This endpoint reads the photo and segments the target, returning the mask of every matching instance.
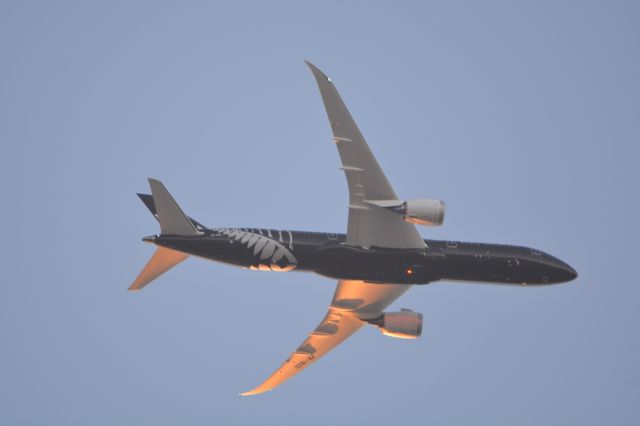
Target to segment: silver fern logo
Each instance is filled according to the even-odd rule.
[[[253,256],[255,256],[257,261],[255,265],[250,266],[250,269],[255,270],[285,272],[290,271],[296,268],[298,263],[292,252],[293,246],[293,241],[291,232],[287,231],[277,231],[279,239],[275,239],[270,230],[266,230],[266,235],[260,230],[256,232],[240,229],[230,229],[224,228],[216,230],[220,233],[247,247],[249,249],[253,249]],[[283,232],[285,237],[288,235],[288,248],[284,245]]]

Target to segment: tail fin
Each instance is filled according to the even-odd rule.
[[[158,217],[153,198],[153,196],[149,194],[138,193],[138,195],[141,200],[149,210],[158,221]],[[188,216],[188,218],[194,225],[198,231],[204,231],[209,229],[199,222],[192,218],[193,217]]]
[[[181,262],[188,257],[188,254],[183,253],[163,247],[158,247],[154,254],[128,290],[131,291],[136,291],[141,289],[156,278],[173,267]]]
[[[160,181],[149,178],[152,196],[144,194],[138,194],[142,200],[159,222],[162,234],[185,235],[197,235],[202,234],[196,228],[189,218],[184,214],[178,205]],[[135,280],[129,288],[130,291],[139,290],[159,276],[181,262],[190,255],[184,253],[160,246],[159,245],[156,251]]]
[[[193,235],[201,234],[189,219],[183,212],[161,182],[155,179],[149,178],[149,182],[151,189],[155,209],[157,218],[160,224],[162,234]]]

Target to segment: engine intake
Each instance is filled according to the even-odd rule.
[[[423,316],[421,313],[415,312],[408,309],[401,309],[401,312],[393,312],[383,313],[380,317],[367,321],[370,323],[377,326],[383,335],[397,338],[410,339],[414,339],[420,336],[422,332]]]

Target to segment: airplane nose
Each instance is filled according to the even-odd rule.
[[[575,269],[568,265],[567,266],[566,272],[568,276],[568,281],[574,280],[578,275],[577,271],[575,271]]]
[[[566,282],[574,280],[578,275],[577,271],[569,265],[562,261],[558,261],[559,265],[557,266],[559,274],[560,282]]]

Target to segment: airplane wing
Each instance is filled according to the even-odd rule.
[[[319,87],[333,133],[333,140],[337,146],[349,187],[349,213],[346,243],[363,247],[377,246],[395,248],[425,248],[425,243],[413,225],[402,220],[400,216],[384,208],[372,204],[367,201],[380,202],[384,204],[401,204],[397,196],[368,146],[365,140],[331,80],[314,65],[305,61],[313,73]]]
[[[411,287],[407,285],[387,284],[372,284],[361,281],[347,280],[339,280],[331,305],[325,317],[302,343],[266,381],[254,389],[240,395],[246,396],[257,394],[272,390],[316,361],[358,330],[365,324],[365,320],[375,318],[382,314],[383,310]]]

